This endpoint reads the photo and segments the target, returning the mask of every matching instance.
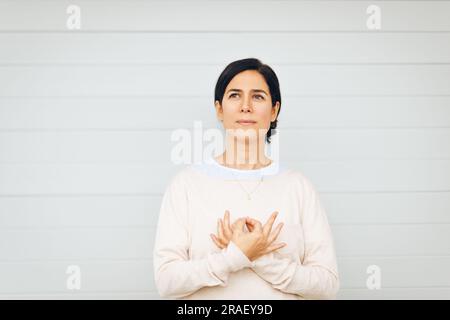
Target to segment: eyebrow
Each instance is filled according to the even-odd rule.
[[[257,92],[261,92],[267,95],[268,95],[264,90],[260,89],[253,89],[250,91]],[[242,90],[240,89],[230,89],[226,92],[228,93],[229,91],[233,91],[242,92]]]

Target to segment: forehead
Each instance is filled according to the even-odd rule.
[[[269,88],[264,78],[258,71],[254,70],[246,70],[234,76],[227,86],[226,90],[233,88],[245,90],[258,89],[262,89],[268,92]]]

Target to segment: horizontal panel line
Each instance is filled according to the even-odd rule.
[[[281,1],[286,2],[299,2],[297,3],[306,2],[311,2],[311,0],[245,0],[251,2],[263,2],[261,3],[270,2],[276,2],[276,3]],[[339,1],[333,0],[314,0],[314,2],[334,2],[332,1],[341,2],[359,2],[362,0],[337,0]],[[424,2],[424,0],[393,0],[396,2]],[[163,2],[166,2],[171,3],[176,2],[180,2],[180,0],[167,0]],[[26,2],[30,0],[8,0],[14,2]],[[194,0],[198,3],[209,2],[209,0]],[[388,0],[373,0],[373,2],[391,2]],[[433,2],[449,2],[450,0],[433,0]],[[146,0],[132,0],[128,2],[134,3],[144,1]],[[46,0],[47,3],[57,2],[60,0]],[[111,3],[122,2],[119,0],[109,0]],[[91,0],[88,2],[101,2],[105,0]],[[162,2],[161,0],[149,0],[155,2]],[[224,0],[216,0],[217,3],[224,2]],[[86,2],[86,0],[82,0],[82,2]]]
[[[412,285],[414,286],[409,287],[405,286],[387,286],[381,285],[380,289],[376,290],[375,289],[371,290],[366,287],[363,286],[359,287],[346,287],[344,286],[340,287],[340,290],[364,290],[376,292],[383,292],[384,289],[450,289],[450,286],[446,285],[421,286],[419,287]]]
[[[408,258],[421,257],[425,258],[438,257],[442,257],[446,258],[450,257],[450,252],[449,254],[431,255],[402,255],[396,254],[398,255],[381,255],[377,256],[373,255],[358,255],[358,258],[365,259],[372,259],[370,258],[377,259],[391,259],[400,258],[398,259]],[[355,256],[337,256],[337,259],[348,259],[355,258]]]
[[[105,229],[109,230],[120,229],[125,230],[130,229],[128,230],[139,229],[147,229],[151,230],[156,228],[156,225],[74,225],[72,226],[63,225],[59,226],[0,226],[0,230],[4,232],[7,231],[19,231],[30,232],[50,230],[54,230],[58,231],[63,230],[80,229],[84,229],[88,230],[93,229]]]
[[[440,226],[445,225],[450,226],[450,222],[448,221],[436,222],[430,222],[424,221],[426,222],[398,222],[390,223],[392,222],[380,223],[377,222],[373,223],[369,222],[365,223],[330,223],[330,226],[339,227],[365,226],[371,227],[374,226],[396,226],[394,227],[403,226],[433,226],[438,225]],[[0,229],[2,229],[1,226]]]
[[[39,264],[56,263],[54,264],[65,263],[112,263],[116,262],[120,263],[124,263],[131,262],[129,263],[142,262],[150,262],[154,259],[150,258],[137,258],[131,259],[129,258],[125,259],[121,258],[111,259],[88,259],[84,258],[80,259],[67,259],[61,258],[63,259],[26,259],[10,260],[0,259],[0,264],[29,264],[27,263]]]
[[[37,226],[0,226],[0,230],[4,232],[9,231],[32,232],[50,230],[54,230],[58,231],[63,230],[80,229],[84,230],[97,229],[105,229],[109,230],[120,229],[125,230],[142,229],[146,229],[153,230],[158,226],[155,224],[147,224],[145,225],[69,225]],[[384,226],[382,227],[390,226],[394,227],[423,226],[450,226],[450,222],[446,221],[441,222],[416,222],[380,223],[330,223],[330,227],[373,227]]]
[[[363,164],[369,162],[396,163],[401,161],[416,162],[420,162],[424,163],[429,162],[445,162],[450,161],[450,157],[385,157],[383,158],[367,157],[362,158],[353,156],[346,157],[332,157],[310,158],[300,159],[293,158],[285,163],[291,163],[295,161],[299,161],[303,164],[337,164],[347,162],[356,162]],[[115,167],[141,166],[152,167],[162,165],[162,162],[151,162],[147,160],[125,161],[105,161],[101,160],[96,162],[90,160],[88,161],[75,161],[71,162],[63,161],[0,161],[0,166],[32,166],[34,167],[39,166],[46,167],[53,166],[72,167],[77,166],[82,167],[91,166],[117,166]],[[169,164],[175,168],[183,166],[191,165],[194,163],[184,163],[174,164],[169,161],[163,164]],[[415,190],[419,192],[434,191],[434,190]],[[375,191],[376,192],[384,192],[383,190]],[[448,190],[435,190],[437,191],[446,191]],[[358,190],[353,191],[358,193]],[[343,191],[347,193],[348,191]]]
[[[90,194],[80,193],[58,193],[36,194],[0,194],[0,198],[54,198],[58,197],[59,198],[68,197],[72,198],[77,197],[162,197],[164,194],[157,192],[159,193],[94,193]],[[318,192],[322,195],[331,194],[345,194],[349,195],[356,194],[433,194],[450,193],[450,190],[421,190],[411,191],[407,190],[387,191],[357,191],[323,191]]]
[[[341,34],[409,34],[413,33],[422,34],[449,34],[450,30],[380,30],[144,30],[140,29],[132,30],[120,30],[116,29],[102,30],[97,29],[85,30],[58,30],[52,29],[30,30],[19,30],[0,30],[0,34],[51,34],[121,34],[191,34],[263,34],[303,34],[308,33],[315,34],[320,33]]]
[[[37,132],[112,132],[168,132],[179,129],[181,127],[171,127],[129,128],[119,128],[110,127],[106,128],[0,128],[0,133],[6,133],[17,132],[21,133],[30,132],[36,133]],[[339,126],[289,126],[276,129],[280,131],[286,130],[299,131],[311,131],[334,130],[344,131],[349,130],[365,131],[380,130],[384,130],[382,131],[391,130],[399,131],[406,130],[424,130],[429,131],[443,129],[450,129],[450,126],[398,126],[350,126],[343,125]],[[184,126],[184,130],[192,128]],[[199,119],[193,119],[192,124]],[[216,128],[215,126],[210,128]],[[450,105],[449,110],[450,112]]]
[[[86,63],[82,62],[76,63],[46,63],[0,63],[0,67],[63,67],[78,67],[82,66],[93,67],[97,66],[101,67],[108,66],[116,67],[130,66],[134,67],[139,66],[145,67],[146,66],[184,66],[189,67],[193,66],[200,67],[204,66],[207,67],[211,66],[218,67],[222,65],[215,63],[167,63],[163,62],[159,63],[127,63],[121,62],[113,63],[115,62],[101,63]],[[296,63],[273,63],[274,66],[289,66],[293,67],[298,66],[306,66],[313,65],[322,66],[320,65],[329,66],[350,66],[354,65],[363,66],[393,66],[398,65],[402,66],[406,65],[411,66],[423,66],[450,65],[450,62],[300,62]]]
[[[365,191],[357,190],[353,190],[349,191],[321,191],[320,194],[374,194],[416,194],[443,193],[449,193],[450,191],[450,190],[393,190],[391,191],[383,190]]]
[[[36,198],[49,197],[51,198],[56,197],[60,198],[64,197],[68,197],[72,198],[77,197],[160,197],[163,195],[160,193],[115,193],[117,194],[109,193],[105,193],[85,194],[81,193],[65,194],[62,193],[58,194],[47,193],[49,194],[0,194],[0,198]]]
[[[337,260],[348,260],[363,259],[365,260],[369,258],[382,259],[401,259],[418,258],[422,258],[426,259],[431,258],[449,258],[450,260],[450,254],[446,255],[413,255],[393,256],[376,255],[372,256],[337,256]]]
[[[74,290],[72,291],[69,290],[65,291],[58,291],[30,292],[22,293],[24,292],[16,293],[0,292],[0,298],[3,296],[19,297],[24,296],[37,296],[41,297],[58,295],[65,296],[73,296],[96,295],[117,295],[140,294],[159,295],[157,291],[141,290],[143,291],[98,291]],[[377,290],[371,290],[366,287],[346,287],[344,286],[340,287],[340,290],[364,290],[376,292],[383,292],[384,289],[396,290],[397,289],[439,289],[450,289],[450,286],[442,285],[444,286],[437,285],[433,286],[413,286],[409,287],[405,286],[381,286],[381,288]]]
[[[44,264],[53,263],[57,264],[64,263],[81,263],[85,264],[92,263],[135,263],[144,262],[151,263],[153,260],[153,258],[114,258],[108,259],[102,258],[98,259],[90,258],[89,259],[83,258],[78,259],[76,258],[65,258],[57,259],[51,258],[53,259],[0,259],[0,264]],[[359,259],[363,260],[372,259],[392,259],[394,260],[398,259],[421,258],[427,259],[432,258],[450,258],[450,254],[446,255],[397,255],[391,256],[381,255],[359,256],[337,256],[337,260],[352,260]]]
[[[145,160],[125,161],[83,161],[77,162],[55,161],[50,161],[33,162],[28,161],[8,162],[0,162],[0,165],[19,166],[29,165],[32,166],[44,166],[42,167],[57,166],[67,167],[80,166],[111,166],[111,165],[120,167],[129,166],[145,166],[150,168],[157,166],[170,166],[173,168],[177,168],[183,166],[189,166],[195,163],[191,161],[187,162],[173,163],[168,157],[167,160],[149,161]],[[380,157],[382,158],[374,157],[357,158],[354,156],[350,156],[347,158],[333,158],[327,157],[303,159],[300,163],[304,165],[311,164],[342,164],[350,162],[358,162],[362,163],[371,162],[388,162],[397,163],[401,161],[405,161],[423,163],[430,161],[433,162],[445,162],[450,161],[450,159],[443,157],[429,157],[423,158],[401,157]],[[298,158],[291,158],[289,159],[283,159],[283,163],[289,165],[294,162],[298,162]]]
[[[38,165],[49,166],[49,165],[64,166],[68,165],[71,166],[89,166],[93,165],[98,166],[104,165],[111,166],[109,165],[120,166],[147,165],[150,166],[159,164],[154,162],[149,162],[148,160],[124,161],[105,161],[101,160],[97,162],[89,161],[75,161],[71,162],[63,161],[0,161],[0,167],[4,165],[11,165],[13,166],[18,165],[22,166],[27,165],[34,166]],[[308,158],[304,160],[297,160],[306,163],[341,162],[349,161],[363,163],[366,162],[371,162],[375,161],[384,162],[413,161],[420,161],[424,162],[429,161],[450,161],[450,157],[386,157],[382,158],[370,157],[361,157],[349,156],[346,158],[344,157]],[[174,166],[185,165],[190,165],[191,163],[187,164],[173,164]]]
[[[256,0],[252,1],[253,0],[247,1],[256,3],[259,2],[265,3],[268,2],[273,2],[277,3],[282,1],[283,2],[294,3],[311,2],[311,0]],[[352,2],[361,2],[361,0],[337,0],[339,1],[333,0],[314,0],[313,2]],[[394,0],[394,2],[428,2],[425,0]],[[386,0],[374,0],[370,2],[386,2],[390,3],[392,1]],[[176,2],[180,2],[180,0],[167,0],[163,2],[172,3]],[[450,2],[450,0],[433,0],[433,2]],[[207,0],[195,0],[196,3],[210,2]],[[55,3],[60,0],[46,0],[46,2],[50,3],[54,2]],[[144,1],[142,0],[132,0],[128,2],[134,3]],[[120,0],[110,0],[111,3],[120,2]],[[217,3],[226,2],[223,0],[216,0]],[[92,0],[89,2],[93,2],[97,1],[100,2],[104,0]],[[18,2],[13,0],[8,0],[12,2]],[[29,0],[18,0],[25,2]],[[162,2],[161,0],[158,0],[154,2]]]
[[[30,296],[44,296],[48,295],[49,296],[56,295],[77,296],[90,295],[105,294],[110,295],[133,294],[157,294],[157,291],[150,291],[146,290],[140,291],[96,291],[74,290],[68,290],[66,291],[57,291],[53,292],[45,291],[44,293],[40,292],[30,292],[10,293],[0,292],[0,298],[3,296],[16,296],[18,297],[27,295]]]
[[[15,96],[0,95],[0,99],[75,99],[151,99],[158,99],[162,98],[177,99],[190,99],[203,98],[214,99],[209,95],[193,95],[179,94],[181,95],[173,94],[153,94],[149,95],[139,94],[129,95],[123,94],[121,95],[38,95],[13,95]],[[394,98],[402,98],[429,97],[433,98],[438,97],[450,97],[450,94],[287,94],[283,96],[286,98],[340,98],[383,98],[387,97]]]

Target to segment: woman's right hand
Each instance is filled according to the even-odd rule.
[[[231,239],[242,251],[246,255],[251,262],[266,254],[284,247],[287,243],[279,243],[275,244],[273,243],[280,233],[283,223],[278,224],[278,225],[272,233],[271,233],[273,224],[279,212],[274,212],[263,227],[258,220],[247,218],[240,218],[232,226],[233,234]],[[246,224],[251,226],[248,233],[244,228]]]

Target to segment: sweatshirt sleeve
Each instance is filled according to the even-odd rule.
[[[154,245],[153,258],[154,276],[157,289],[161,297],[172,298],[183,298],[206,286],[227,286],[229,273],[235,272],[246,267],[251,267],[253,264],[241,250],[232,242],[222,251],[208,254],[205,258],[193,260],[189,256],[190,238],[190,233],[188,211],[188,195],[186,186],[180,173],[172,179],[163,196],[159,216]]]
[[[318,194],[308,180],[304,178],[301,183],[301,188],[300,193],[302,205],[301,223],[303,230],[297,230],[304,233],[305,249],[305,253],[301,263],[294,261],[290,258],[280,256],[276,251],[272,252],[253,261],[253,270],[262,278],[268,282],[275,288],[284,292],[298,295],[306,299],[335,299],[339,288],[339,279],[335,251],[330,227],[324,209],[319,200]]]

